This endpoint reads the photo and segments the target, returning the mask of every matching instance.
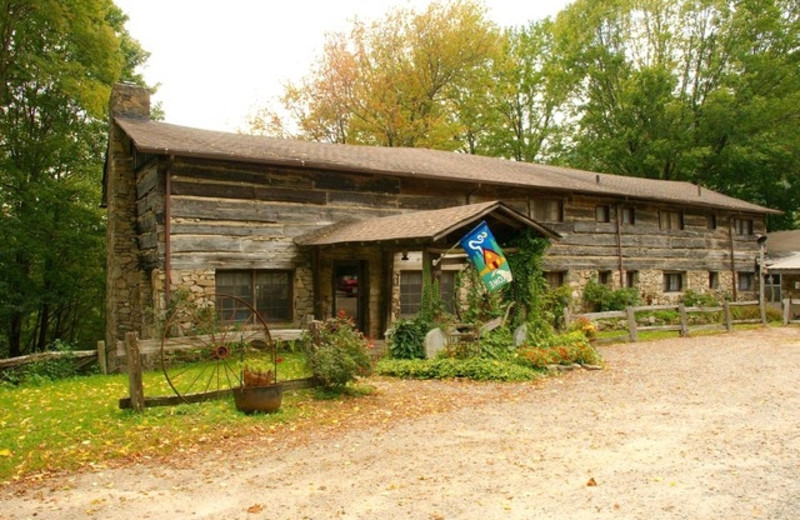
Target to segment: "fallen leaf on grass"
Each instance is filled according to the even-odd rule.
[[[597,484],[594,478],[592,477],[587,481],[586,486],[590,487],[597,486]]]
[[[247,512],[252,514],[256,514],[262,512],[264,508],[265,507],[261,504],[255,504],[247,508]]]

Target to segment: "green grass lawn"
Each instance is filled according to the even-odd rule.
[[[203,403],[146,409],[141,415],[118,408],[119,399],[128,396],[127,375],[97,375],[13,386],[0,384],[0,483],[43,472],[103,464],[110,460],[134,457],[156,456],[182,449],[191,450],[200,444],[211,443],[226,437],[274,425],[301,412],[295,404],[308,392],[286,392],[281,410],[274,414],[248,416],[236,411],[232,397]],[[279,380],[307,377],[300,354],[280,353]],[[171,390],[160,370],[144,373],[145,396],[170,395]]]

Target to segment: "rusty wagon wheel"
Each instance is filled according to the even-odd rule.
[[[199,301],[180,301],[172,305],[164,325],[160,353],[162,370],[170,389],[185,402],[195,402],[222,396],[241,385],[241,372],[245,362],[253,362],[275,367],[276,361],[274,346],[267,324],[257,311],[247,302],[235,296],[218,294]]]

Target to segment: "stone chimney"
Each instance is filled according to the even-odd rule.
[[[112,117],[119,116],[145,119],[149,119],[150,115],[150,91],[147,87],[126,83],[119,83],[114,86],[112,90],[110,102],[110,113]]]
[[[148,88],[129,84],[116,84],[112,90],[109,105],[110,119],[106,167],[104,175],[104,200],[107,213],[106,347],[108,351],[108,366],[110,370],[119,370],[114,353],[117,341],[124,339],[126,332],[137,332],[141,339],[146,305],[144,300],[149,293],[149,281],[140,264],[140,251],[137,239],[137,173],[134,168],[133,147],[129,138],[113,119],[117,117],[150,119],[150,92]]]

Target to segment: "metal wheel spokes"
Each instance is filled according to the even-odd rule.
[[[223,395],[240,384],[241,369],[245,361],[263,359],[265,363],[276,363],[273,345],[267,325],[251,305],[237,297],[217,294],[212,300],[177,302],[167,315],[161,345],[161,365],[166,381],[173,392],[187,402]]]

